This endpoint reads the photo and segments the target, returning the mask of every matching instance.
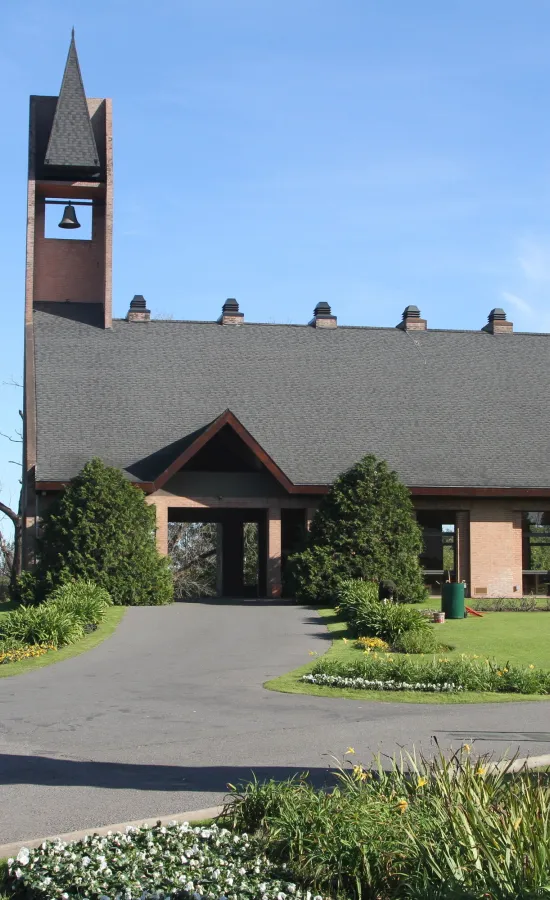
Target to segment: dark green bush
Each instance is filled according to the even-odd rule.
[[[43,517],[37,567],[32,576],[25,575],[20,589],[40,603],[54,588],[70,579],[89,580],[106,589],[116,605],[150,605],[170,603],[173,598],[173,586],[168,560],[158,553],[155,540],[155,509],[147,504],[143,492],[127,481],[118,469],[106,466],[98,458],[89,462],[52,504]]]
[[[415,519],[410,493],[384,461],[369,455],[339,477],[321,503],[313,519],[305,550],[289,558],[287,569],[296,597],[309,603],[319,601],[334,605],[336,589],[340,580],[349,578],[380,582],[390,580],[394,582],[399,599],[412,602],[425,599],[426,594],[419,562],[419,555],[423,547],[421,531]]]
[[[440,647],[432,627],[428,629],[424,630],[409,630],[399,635],[394,641],[393,648],[396,652],[411,654],[427,654],[436,652]]]

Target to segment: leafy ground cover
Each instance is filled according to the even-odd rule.
[[[485,613],[483,618],[469,616],[463,620],[451,620],[434,627],[442,642],[454,648],[445,652],[445,657],[456,659],[462,654],[494,659],[504,667],[507,662],[519,666],[548,668],[548,650],[550,635],[550,617],[544,611],[519,617],[516,612]],[[266,688],[279,691],[360,700],[383,700],[389,702],[457,703],[500,702],[541,699],[541,696],[467,691],[444,694],[422,694],[415,692],[364,691],[348,688],[337,689],[325,686],[303,683],[300,678],[312,670],[317,654],[312,650],[315,654],[308,664],[266,683]],[[362,652],[354,647],[354,637],[350,632],[346,623],[333,609],[318,609],[333,637],[333,643],[325,658],[341,662],[360,660]],[[434,598],[422,604],[415,604],[414,609],[434,608]]]
[[[57,650],[53,650],[41,655],[23,659],[17,662],[5,662],[0,665],[0,677],[16,675],[76,656],[95,647],[112,634],[123,617],[125,612],[124,607],[110,607],[107,611],[105,617],[96,630],[86,635],[75,643]],[[0,621],[16,607],[11,603],[0,604]]]
[[[163,900],[173,897],[212,900],[224,897],[228,900],[279,900],[293,897],[297,900],[310,900],[312,893],[292,882],[287,862],[269,859],[259,838],[232,832],[215,824],[205,827],[184,823],[165,826],[130,828],[124,833],[102,836],[93,835],[68,845],[60,841],[45,843],[36,850],[21,849],[16,859],[8,860],[7,886],[20,897],[42,898],[48,900],[86,897],[92,900],[117,898]]]

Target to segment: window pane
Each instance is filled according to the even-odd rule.
[[[550,513],[546,511],[531,511],[523,513],[522,519],[523,541],[523,572],[550,572]],[[535,592],[540,593],[541,588],[538,578],[536,584],[529,581],[527,591],[524,584],[524,592]]]

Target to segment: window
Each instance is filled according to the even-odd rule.
[[[523,512],[522,517],[523,557],[523,593],[546,597],[549,593],[550,577],[550,512]]]
[[[456,569],[455,548],[455,512],[426,511],[420,510],[416,514],[418,523],[421,528],[425,547],[420,555],[420,562],[424,572],[424,581],[430,592],[434,597],[440,595],[442,582],[455,578]]]

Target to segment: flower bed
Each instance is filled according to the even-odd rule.
[[[391,680],[369,680],[359,677],[347,677],[334,675],[316,674],[302,675],[302,682],[324,686],[362,690],[399,691],[416,691],[437,693],[442,692],[449,693],[463,690],[463,688],[452,683],[439,684],[419,682],[410,683]]]
[[[533,694],[550,694],[550,672],[531,665],[526,667],[503,664],[476,656],[444,657],[433,656],[412,658],[407,655],[370,652],[355,660],[338,660],[323,657],[315,665],[310,674],[317,679],[321,676],[342,679],[338,684],[335,680],[331,686],[360,688],[358,679],[366,682],[365,689],[385,689],[372,686],[367,683],[389,683],[413,685],[421,684],[428,685],[427,690],[440,689],[447,685],[454,685],[456,689],[478,692]],[[386,688],[401,690],[424,690],[424,688]],[[309,683],[321,684],[330,682],[317,680]]]
[[[94,835],[73,843],[45,842],[35,850],[22,849],[16,859],[7,860],[9,876],[18,893],[46,900],[77,898],[92,900],[114,900],[186,898],[190,900],[246,900],[284,900],[291,897],[301,900],[312,900],[311,892],[303,890],[291,881],[285,864],[276,865],[267,859],[258,841],[246,834],[238,835],[217,826],[194,827],[184,823],[165,826],[130,828],[124,833],[109,834],[105,837]]]
[[[2,649],[0,644],[0,664],[18,662],[29,659],[40,657],[51,651],[58,650],[54,644],[30,644]]]

